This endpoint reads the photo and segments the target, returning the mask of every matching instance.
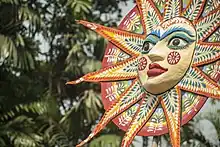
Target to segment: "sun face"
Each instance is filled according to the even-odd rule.
[[[78,21],[82,24],[100,34],[112,43],[108,45],[103,62],[103,69],[96,72],[90,73],[75,81],[69,82],[66,84],[77,84],[84,81],[93,82],[102,82],[102,91],[103,101],[106,111],[102,118],[98,124],[87,138],[77,146],[81,146],[88,142],[108,124],[112,120],[122,129],[126,131],[121,146],[128,147],[136,135],[142,135],[149,136],[165,134],[169,131],[171,142],[173,147],[180,147],[180,127],[189,121],[201,108],[208,97],[213,98],[220,99],[220,90],[219,81],[220,73],[219,69],[220,49],[220,42],[208,42],[212,36],[216,37],[218,32],[220,21],[220,5],[213,6],[204,0],[191,0],[188,4],[188,6],[183,8],[181,0],[166,0],[166,4],[163,10],[158,9],[155,5],[155,0],[136,0],[137,5],[122,22],[119,29],[108,28],[97,24],[84,21]],[[206,2],[209,9],[204,9]]]
[[[153,94],[159,94],[164,92],[175,86],[183,77],[190,66],[193,56],[195,46],[196,42],[196,32],[193,26],[190,22],[185,19],[180,17],[172,18],[176,21],[173,25],[169,20],[162,23],[152,30],[152,32],[147,35],[142,49],[142,54],[139,61],[138,75],[143,87],[149,92]],[[169,23],[171,25],[165,25]]]

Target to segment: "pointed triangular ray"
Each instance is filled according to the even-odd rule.
[[[183,15],[187,18],[192,21],[195,20],[197,20],[199,18],[203,11],[203,8],[205,4],[206,0],[191,0],[189,4],[186,8],[184,12],[183,11]]]
[[[205,14],[208,14],[212,11],[216,9],[220,6],[220,4],[219,0],[207,0],[204,11]]]
[[[199,68],[195,67],[191,67],[187,72],[185,76],[179,83],[180,89],[194,93],[205,96],[209,97],[214,98],[220,99],[220,87],[207,76],[201,71],[200,70]]]
[[[208,37],[216,30],[220,23],[220,7],[217,8],[217,9],[213,11],[208,15],[202,18],[197,22],[196,21],[196,25],[195,28],[196,26],[198,40],[203,41]]]
[[[158,100],[157,96],[147,93],[145,97],[142,100],[140,105],[130,126],[123,139],[121,147],[129,147],[133,139],[140,130],[146,123],[149,119],[155,110],[159,103],[159,98]]]
[[[103,26],[98,24],[92,23],[85,21],[80,20],[79,23],[93,30],[102,36],[107,39],[122,50],[129,54],[129,55],[134,56],[141,54],[141,51],[145,36],[144,35],[136,34],[128,32],[121,30],[111,28]]]
[[[182,5],[182,0],[166,0],[166,3],[164,13],[164,20],[168,20],[170,19],[181,15]]]
[[[134,80],[130,87],[123,93],[117,102],[113,103],[111,107],[107,110],[98,124],[94,129],[90,135],[89,134],[88,138],[83,141],[78,145],[76,146],[78,147],[82,146],[89,141],[93,137],[103,129],[107,124],[108,123],[114,118],[118,115],[120,114],[129,108],[134,104],[138,102],[144,95],[145,94],[138,80]]]
[[[181,96],[180,91],[178,88],[174,88],[172,89],[161,96],[161,102],[162,106],[167,122],[168,127],[171,140],[172,146],[175,147],[180,147],[180,136],[181,116]]]
[[[220,59],[220,44],[218,43],[211,43],[207,42],[205,43],[201,42],[203,43],[199,43],[196,45],[194,58],[193,65],[194,66],[198,66],[210,63]]]
[[[66,83],[69,84],[76,84],[80,83],[84,81],[93,82],[97,82],[112,81],[123,80],[132,79],[136,78],[138,73],[137,74],[138,66],[137,68],[138,62],[138,58],[136,57],[134,57],[127,60],[121,62],[116,65],[107,67],[95,72],[89,73],[78,79],[74,81],[68,82]]]
[[[142,23],[144,31],[145,34],[150,33],[152,31],[153,27],[157,26],[162,21],[162,17],[159,10],[157,8],[151,0],[136,0],[137,5],[139,9],[142,20]]]
[[[208,38],[208,42],[220,42],[220,25],[217,30]]]

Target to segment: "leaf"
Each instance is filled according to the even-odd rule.
[[[36,27],[37,28],[43,27],[44,25],[44,24],[40,17],[32,10],[28,7],[23,6],[25,7],[20,7],[18,12],[19,14],[19,19],[23,21],[28,21],[30,26],[31,25],[32,25]]]
[[[45,132],[45,137],[47,138],[49,145],[50,146],[54,146],[67,147],[71,146],[69,144],[69,140],[67,134],[62,130],[61,126],[58,125],[60,124],[55,124],[55,123],[51,125],[49,125],[51,126],[47,128]]]
[[[0,0],[0,5],[2,3],[15,4],[19,4],[18,0]]]
[[[8,120],[10,118],[14,117],[16,113],[17,114],[21,112],[29,112],[40,115],[45,114],[47,111],[47,104],[43,102],[39,101],[40,102],[33,102],[29,104],[20,104],[15,106],[14,109],[9,110],[11,111],[5,112],[0,116],[1,121],[2,120]]]
[[[0,127],[2,133],[0,134],[3,135],[7,135],[10,140],[15,147],[39,147],[39,145],[43,139],[39,134],[35,133],[34,126],[35,128],[35,122],[30,118],[26,116],[22,115],[17,117],[16,118],[11,120],[4,125]]]
[[[89,145],[89,147],[107,147],[105,146],[112,147],[119,147],[121,142],[122,137],[117,135],[101,135],[101,136],[97,138],[92,140]]]
[[[91,8],[92,8],[91,5],[91,1],[89,0],[69,0],[67,3],[67,5],[71,5],[72,10],[73,8],[73,12],[74,14],[81,13],[89,13]]]

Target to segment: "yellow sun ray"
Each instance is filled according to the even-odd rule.
[[[136,114],[133,119],[132,122],[123,139],[121,147],[129,147],[132,141],[135,136],[146,123],[148,121],[152,114],[155,110],[159,103],[159,100],[157,96],[147,93],[145,97],[143,98],[137,111]]]
[[[145,94],[142,89],[138,80],[136,79],[135,79],[126,91],[120,96],[119,100],[112,104],[112,105],[109,110],[106,111],[102,118],[89,136],[83,141],[78,145],[76,146],[79,147],[83,145],[89,141],[106,126],[109,122],[110,121],[115,117],[123,112],[129,108],[134,104],[138,102],[144,95]]]
[[[161,23],[162,19],[162,17],[159,11],[155,6],[152,1],[148,0],[136,0],[137,5],[140,11],[140,14],[142,19],[142,23],[144,31],[144,34],[151,32],[153,28],[154,27]]]
[[[141,54],[141,50],[143,42],[145,37],[144,35],[136,34],[121,30],[111,28],[103,26],[98,24],[92,23],[86,21],[80,20],[79,23],[93,30],[102,36],[107,39],[115,45],[127,53],[132,56],[136,56]]]
[[[183,16],[192,21],[197,20],[200,16],[202,14],[203,10],[202,8],[203,8],[206,2],[206,0],[191,0],[183,13]]]
[[[195,58],[194,56],[193,66],[199,66],[213,62],[220,59],[220,44],[218,43],[204,42],[200,42],[202,43],[197,43],[195,51],[195,56],[194,54]]]
[[[137,5],[125,19],[123,25],[131,25],[130,28],[136,24],[135,28],[139,29],[138,33],[142,33],[142,26],[144,31],[142,35],[123,30],[111,28],[81,20],[79,23],[93,30],[108,40],[128,55],[123,61],[114,63],[110,61],[103,60],[103,65],[108,66],[96,72],[90,73],[75,81],[69,82],[66,84],[77,84],[84,81],[93,82],[103,82],[102,87],[104,91],[109,88],[120,80],[128,80],[132,79],[132,84],[126,87],[122,92],[116,88],[112,91],[121,92],[117,100],[112,103],[112,99],[106,102],[103,100],[106,110],[105,114],[87,139],[80,143],[77,147],[82,146],[98,133],[113,119],[116,124],[126,132],[121,145],[123,147],[128,147],[131,143],[135,135],[159,135],[167,133],[167,129],[169,130],[172,147],[180,147],[180,127],[191,119],[201,108],[208,97],[220,99],[220,87],[217,83],[220,76],[217,62],[220,58],[220,42],[206,42],[212,34],[218,35],[217,30],[220,24],[220,6],[217,8],[210,6],[209,11],[204,13],[204,8],[207,3],[207,0],[191,0],[187,7],[183,9],[182,0],[166,0],[166,4],[163,9],[158,9],[153,0],[136,0]],[[122,126],[123,123],[117,123],[116,118],[124,112],[128,112],[132,106],[132,114],[126,114],[129,119],[126,125]],[[150,52],[155,54],[155,58],[150,57]],[[172,80],[167,80],[173,72]],[[160,102],[162,108],[157,107]],[[102,92],[104,98],[107,94]],[[173,73],[178,69],[178,73]],[[112,51],[108,48],[107,52]],[[110,95],[115,93],[108,92]],[[139,18],[139,17],[141,17],[141,24]],[[189,54],[191,58],[188,60]],[[148,119],[152,116],[152,120]],[[115,55],[116,59],[119,56]],[[134,105],[140,102],[139,105]],[[183,107],[180,103],[183,102]],[[165,86],[165,90],[160,90],[164,88]]]
[[[199,41],[203,41],[208,37],[217,29],[220,24],[220,5],[217,9],[212,11],[211,13],[204,17],[198,20],[195,25],[197,32],[197,36]]]
[[[134,57],[127,60],[121,62],[116,65],[104,68],[98,71],[91,73],[89,73],[78,79],[74,81],[67,82],[67,84],[76,84],[80,83],[84,81],[93,82],[98,82],[111,81],[124,80],[133,79],[137,77],[137,73],[138,67],[137,69],[138,62],[138,58],[136,57]]]
[[[179,85],[181,89],[187,91],[195,93],[201,95],[207,96],[213,98],[220,99],[220,86],[218,85],[205,75],[201,70],[196,67],[191,67],[184,78],[182,79],[178,85]]]
[[[166,0],[166,3],[164,13],[163,20],[168,20],[175,17],[180,16],[182,12],[181,13],[182,7],[182,0]]]
[[[164,113],[166,118],[170,136],[172,145],[174,147],[180,147],[180,136],[181,116],[181,94],[179,89],[178,88],[174,88],[162,95],[160,99],[161,99],[161,102]]]

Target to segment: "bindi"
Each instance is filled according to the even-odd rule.
[[[179,53],[175,51],[171,51],[173,52],[170,52],[167,58],[168,63],[171,65],[175,65],[176,64],[180,61],[181,57]]]

